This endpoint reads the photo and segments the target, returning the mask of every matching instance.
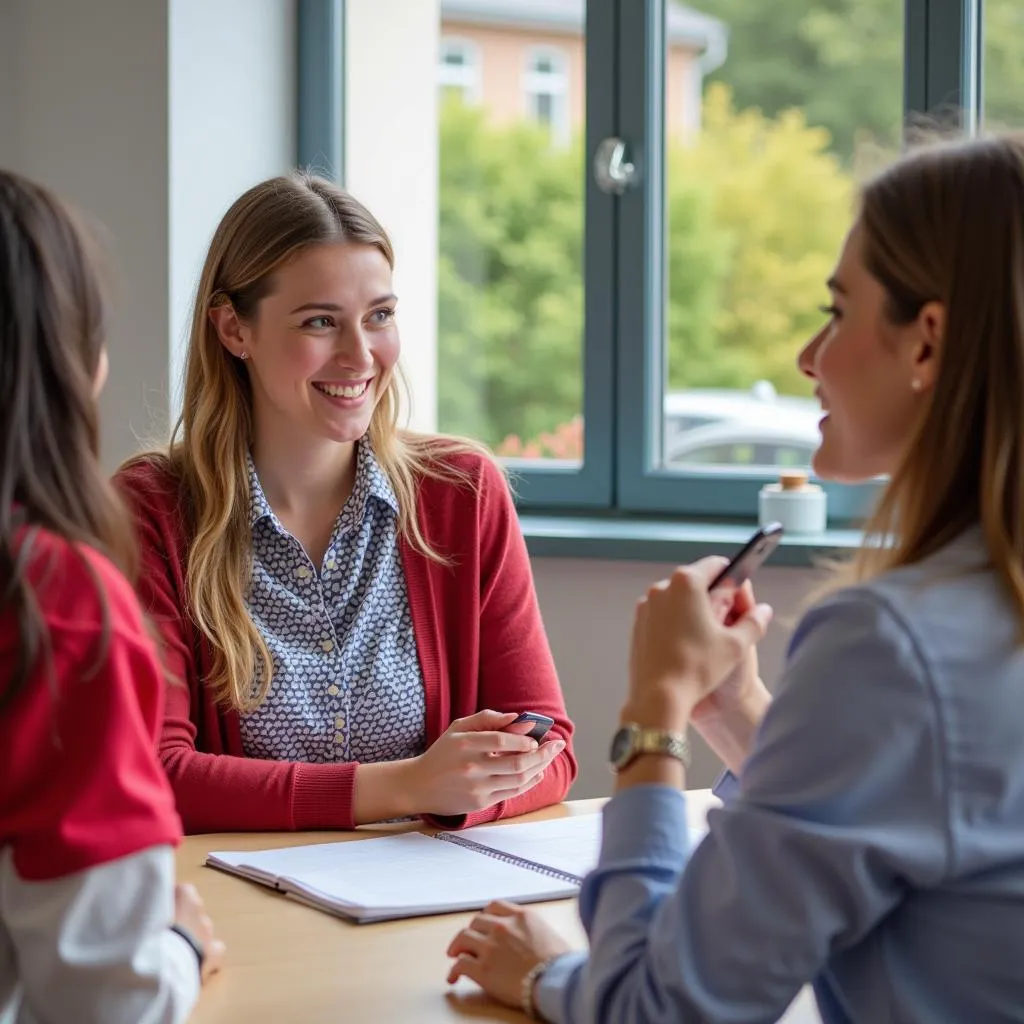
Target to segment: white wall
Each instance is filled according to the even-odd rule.
[[[171,0],[169,21],[170,241],[170,333],[174,415],[179,407],[178,385],[181,380],[194,292],[211,235],[223,213],[246,188],[293,167],[296,153],[296,0]]]
[[[412,425],[425,431],[436,429],[437,379],[438,128],[437,93],[437,60],[440,16],[438,0],[346,0],[345,185],[379,219],[392,238],[396,252],[395,290],[400,300],[398,318],[402,341],[402,363],[412,391]]]
[[[625,691],[630,628],[636,600],[652,582],[669,574],[674,566],[640,562],[534,558],[533,568],[541,609],[565,695],[568,712],[577,726],[575,746],[581,769],[572,796],[582,798],[609,794],[613,780],[607,769],[607,751]],[[777,616],[760,650],[762,676],[771,689],[778,675],[791,628],[816,577],[809,571],[778,568],[760,570],[756,581],[758,598],[773,605]],[[693,740],[693,760],[687,782],[692,789],[710,785],[721,768],[719,761],[697,738]]]

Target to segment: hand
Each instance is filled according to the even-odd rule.
[[[755,700],[760,702],[767,689],[760,677],[756,644],[752,644],[737,664],[711,693],[701,699],[692,711],[693,724],[699,729],[704,721],[717,718]],[[739,588],[724,586],[715,590],[710,596],[713,608],[718,620],[728,627],[756,609],[757,604],[751,584],[747,581]]]
[[[511,1007],[520,1008],[523,980],[528,971],[538,963],[570,951],[572,947],[534,910],[528,910],[498,900],[488,905],[483,912],[473,918],[468,927],[459,932],[448,947],[447,956],[455,958],[447,979],[450,984],[464,976],[477,983],[492,998]]]
[[[456,720],[425,753],[411,762],[410,776],[413,781],[413,796],[418,812],[440,815],[456,815],[482,809],[525,793],[540,782],[547,767],[566,746],[562,739],[553,739],[538,746],[535,740],[514,732],[502,732],[518,715],[514,712],[502,713],[484,710],[466,718]]]
[[[686,727],[694,709],[738,667],[753,646],[762,638],[772,615],[769,605],[755,605],[729,625],[722,621],[707,587],[726,562],[720,558],[708,558],[676,571],[670,579],[656,583],[638,603],[631,652],[630,692],[623,715],[641,723],[680,729]]]
[[[222,967],[226,951],[224,943],[215,937],[212,920],[207,914],[202,900],[194,886],[187,884],[178,884],[175,888],[175,923],[190,933],[202,946],[205,954],[202,970],[202,979],[204,983]]]

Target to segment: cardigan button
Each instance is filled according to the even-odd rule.
[[[337,696],[340,691],[337,685],[332,684],[332,685],[328,687],[326,692],[331,696]]]
[[[321,646],[322,650],[326,653],[330,653],[334,648],[334,643],[331,638],[327,638],[322,641]]]

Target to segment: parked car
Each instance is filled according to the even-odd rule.
[[[717,389],[692,389],[666,395],[662,447],[664,465],[677,468],[689,465],[755,466],[807,468],[820,439],[818,424],[822,413],[817,400],[793,396],[779,396],[769,381],[759,381],[748,391]]]

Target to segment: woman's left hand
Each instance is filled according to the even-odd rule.
[[[764,634],[773,614],[770,607],[762,603],[749,608],[734,621],[726,625],[707,588],[726,562],[720,558],[707,558],[677,570],[670,579],[654,584],[637,605],[630,659],[630,684],[624,716],[639,720],[650,717],[659,724],[686,724],[694,708],[732,673]]]
[[[449,984],[464,976],[476,982],[492,998],[516,1009],[521,1006],[523,980],[530,969],[541,962],[570,951],[571,947],[537,912],[498,900],[490,904],[456,935],[447,950],[447,955],[456,959],[448,975]]]

